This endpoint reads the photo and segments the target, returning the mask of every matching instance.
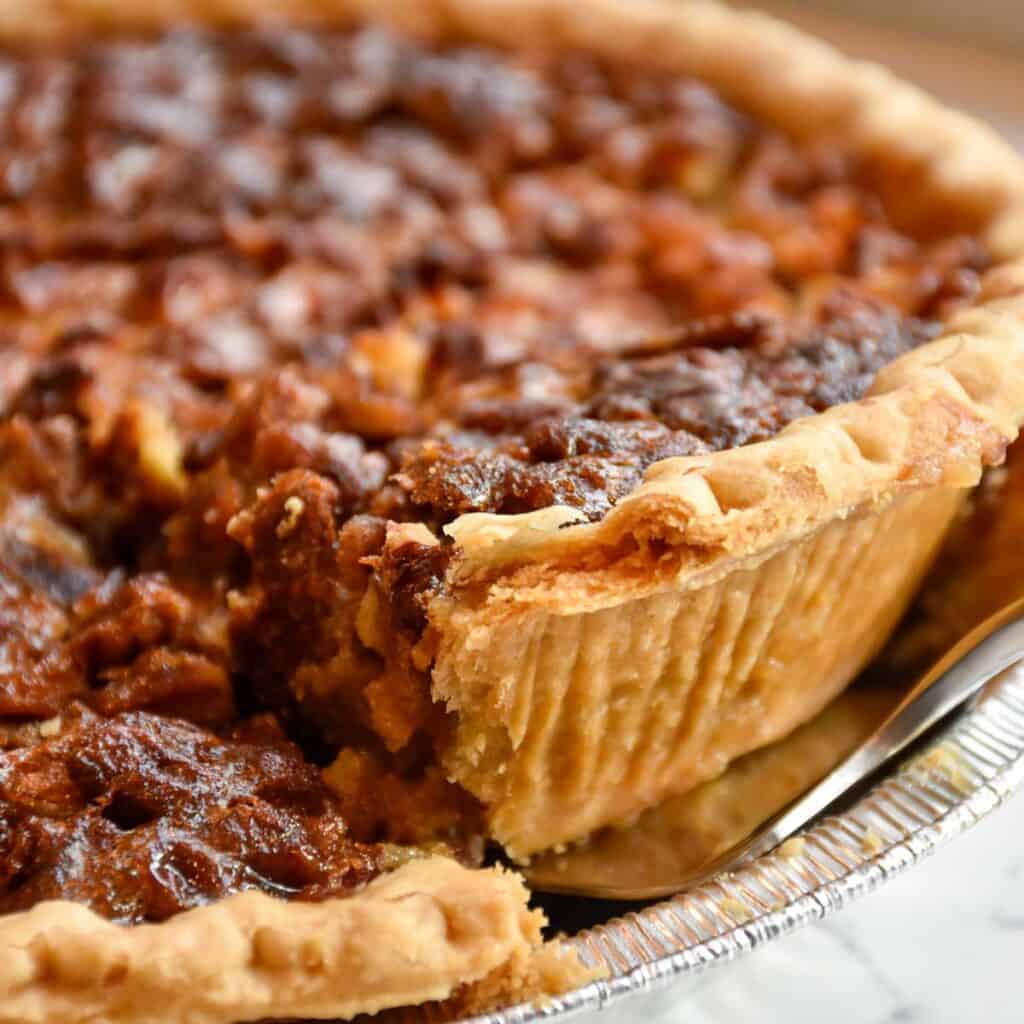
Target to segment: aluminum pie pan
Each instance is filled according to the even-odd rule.
[[[696,889],[578,933],[571,940],[587,964],[605,968],[608,976],[539,1006],[527,1004],[467,1019],[466,1024],[510,1024],[586,1017],[601,1012],[601,1021],[634,1020],[661,996],[677,999],[686,982],[708,969],[733,961],[762,945],[839,910],[915,864],[998,808],[1024,781],[1024,661],[990,684],[982,701],[939,728],[917,752],[842,813],[825,818],[779,850]]]

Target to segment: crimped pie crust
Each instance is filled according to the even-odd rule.
[[[263,18],[344,20],[369,15],[420,31],[466,35],[491,42],[565,44],[610,57],[643,53],[649,63],[702,77],[739,105],[799,136],[839,136],[872,167],[897,221],[921,230],[941,207],[943,228],[978,232],[998,259],[976,306],[955,316],[941,338],[884,369],[867,399],[794,424],[769,442],[707,456],[667,460],[652,467],[644,484],[598,523],[562,530],[577,514],[557,507],[521,516],[466,515],[447,528],[462,553],[452,569],[449,594],[430,609],[437,646],[432,692],[459,713],[459,727],[445,764],[452,776],[488,804],[492,832],[518,855],[577,838],[603,823],[626,820],[668,793],[717,773],[730,758],[785,733],[824,706],[889,634],[968,488],[986,465],[998,464],[1024,417],[1024,170],[1015,154],[986,129],[945,109],[877,67],[852,62],[772,20],[707,3],[658,0],[436,0],[418,5],[389,0],[150,0],[49,0],[0,8],[0,37],[50,36],[88,26],[155,26],[183,19],[241,21]],[[339,1017],[442,998],[511,964],[526,964],[539,941],[539,918],[526,912],[523,886],[505,873],[467,871],[439,858],[406,865],[350,899],[302,907],[247,893],[159,924],[122,929],[69,902],[54,902],[0,919],[0,1021],[180,1019],[213,1022],[268,1016]],[[544,973],[553,989],[581,970],[567,961]],[[795,683],[786,670],[799,656],[805,678]]]
[[[449,997],[458,987],[483,980],[509,963],[526,972],[541,941],[542,913],[526,910],[527,891],[518,876],[500,870],[472,871],[444,858],[409,863],[350,898],[314,904],[290,904],[256,892],[239,893],[217,904],[188,911],[160,925],[118,926],[73,903],[48,902],[0,921],[0,1021],[22,1024],[91,1021],[177,1021],[200,1024],[270,1016],[347,1018],[358,1013]],[[550,947],[543,954],[545,972],[569,979],[581,975],[573,959]]]

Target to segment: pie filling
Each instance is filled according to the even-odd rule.
[[[452,551],[441,527],[467,511],[517,513],[561,503],[594,521],[634,488],[653,461],[762,441],[795,419],[862,396],[879,367],[937,334],[943,316],[973,296],[988,256],[972,237],[922,244],[898,232],[838,145],[799,146],[739,113],[700,83],[576,54],[504,53],[475,46],[438,47],[369,27],[349,33],[276,29],[222,34],[179,30],[157,38],[80,40],[69,47],[9,53],[0,62],[0,912],[67,897],[118,921],[157,920],[246,887],[307,900],[342,894],[421,849],[446,849],[472,863],[483,857],[483,811],[438,766],[452,723],[430,696],[427,602],[442,591]]]

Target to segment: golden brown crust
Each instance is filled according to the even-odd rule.
[[[600,600],[593,560],[599,554],[610,567],[629,538],[639,546],[659,544],[656,561],[663,561],[663,544],[685,553],[675,584],[702,579],[725,559],[751,555],[807,535],[833,519],[885,503],[903,493],[934,486],[971,486],[978,481],[982,466],[999,462],[1007,444],[1015,438],[1024,403],[1024,338],[1016,310],[1024,317],[1024,296],[971,309],[953,320],[950,334],[883,369],[868,397],[792,424],[772,440],[710,455],[664,460],[649,469],[644,484],[615,507],[601,522],[566,531],[559,527],[578,518],[572,509],[549,509],[514,517],[485,513],[463,516],[446,529],[465,554],[459,570],[463,578],[504,572],[503,585],[514,586],[524,601],[523,586],[538,587],[551,569],[581,564],[589,557],[587,607]],[[664,585],[663,569],[636,581],[643,588]],[[560,585],[553,581],[548,588],[557,602]]]
[[[720,773],[732,759],[788,733],[835,697],[880,647],[904,611],[966,492],[943,486],[902,495],[881,510],[835,519],[805,538],[747,558],[723,557],[701,575],[681,573],[671,550],[656,564],[642,551],[599,573],[561,572],[562,605],[582,609],[569,614],[560,607],[549,579],[532,589],[500,585],[447,609],[433,686],[458,714],[458,733],[446,763],[449,772],[488,806],[490,830],[518,857],[575,840],[604,825],[627,823],[647,807]],[[635,595],[619,605],[610,603],[615,592]],[[652,566],[665,574],[652,584]]]
[[[468,1004],[474,997],[474,982],[492,988],[512,971],[515,984],[531,973],[536,982],[562,987],[584,976],[576,960],[545,951],[543,966],[533,962],[541,946],[542,914],[526,910],[527,892],[518,876],[498,870],[470,871],[444,858],[411,862],[350,898],[315,904],[287,903],[256,892],[241,893],[214,905],[186,912],[164,923],[126,928],[107,922],[85,908],[65,902],[45,902],[26,912],[0,918],[0,1021],[12,1024],[147,1021],[185,1020],[200,1024],[274,1017],[337,1018],[451,996],[457,989]]]
[[[628,0],[276,0],[270,4],[247,0],[45,0],[0,7],[0,37],[43,37],[89,25],[155,26],[177,20],[344,19],[369,13],[413,29],[516,44],[531,40],[582,47],[604,55],[643,54],[647,62],[703,77],[735,102],[796,135],[837,137],[864,157],[896,220],[918,230],[977,231],[1002,263],[989,277],[979,306],[958,315],[942,338],[888,367],[865,400],[795,424],[772,441],[707,457],[665,460],[599,524],[562,530],[575,514],[558,507],[520,517],[464,516],[448,529],[463,552],[452,579],[454,595],[431,610],[440,650],[434,670],[434,693],[464,714],[448,769],[489,804],[494,832],[523,854],[635,814],[665,793],[714,774],[730,757],[781,735],[824,705],[889,633],[959,503],[959,490],[975,483],[983,465],[998,462],[1024,417],[1024,171],[1012,151],[986,129],[946,109],[874,66],[854,63],[771,19],[703,2]],[[503,976],[503,964],[521,963],[537,940],[537,920],[523,911],[523,892],[511,878],[431,861],[405,867],[352,899],[305,907],[246,894],[158,925],[121,930],[70,904],[47,904],[0,922],[0,1020],[164,1019],[187,1007],[191,1022],[273,1015],[336,1016],[447,997],[462,983]],[[798,652],[807,685],[793,688],[789,675]]]

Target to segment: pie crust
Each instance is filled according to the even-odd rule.
[[[448,998],[456,989],[479,981],[493,986],[506,971],[517,988],[532,974],[551,987],[582,974],[573,954],[559,946],[540,948],[543,914],[526,909],[527,891],[518,876],[501,870],[473,871],[443,857],[412,862],[372,882],[362,893],[344,899],[307,904],[287,903],[261,893],[247,892],[181,914],[161,924],[124,927],[108,922],[83,906],[63,901],[46,902],[3,920],[0,936],[4,952],[0,962],[0,1021],[24,1024],[82,1021],[133,1022],[178,1020],[196,1024],[264,1018],[347,1018],[392,1007]]]
[[[446,529],[458,547],[445,594],[430,605],[433,695],[457,714],[457,729],[443,760],[450,775],[485,804],[490,832],[518,857],[578,839],[604,824],[626,822],[647,807],[720,772],[729,760],[786,734],[818,712],[881,646],[909,601],[957,509],[985,466],[999,463],[1024,418],[1024,168],[1013,152],[985,128],[939,105],[877,67],[851,61],[769,18],[708,3],[657,0],[429,0],[278,0],[269,6],[246,0],[47,0],[0,7],[0,36],[23,39],[107,26],[155,27],[178,21],[350,20],[368,16],[420,32],[515,44],[532,41],[582,48],[610,58],[640,54],[653,65],[699,76],[733,102],[798,137],[840,137],[869,167],[896,223],[920,233],[961,230],[981,236],[997,260],[976,305],[952,317],[942,337],[886,367],[865,399],[795,423],[771,441],[710,455],[664,460],[600,522],[561,529],[578,515],[558,506],[519,516],[463,515]],[[449,997],[459,987],[508,974],[507,997],[526,987],[555,991],[583,972],[553,951],[528,966],[540,942],[538,917],[524,911],[524,889],[507,873],[467,871],[439,858],[407,864],[350,899],[304,907],[246,893],[160,924],[119,928],[71,902],[53,902],[0,919],[0,1021],[180,1019],[205,1023],[271,1016],[338,1017]]]

